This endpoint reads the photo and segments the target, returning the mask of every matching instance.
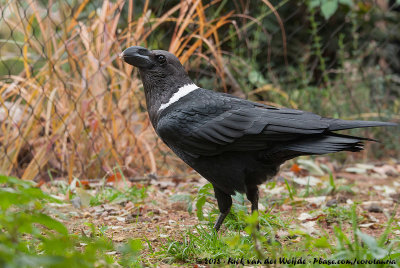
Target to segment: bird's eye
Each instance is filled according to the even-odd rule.
[[[157,55],[156,58],[158,62],[162,64],[163,63],[166,61],[166,57],[163,55]]]

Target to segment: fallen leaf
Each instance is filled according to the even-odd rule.
[[[376,167],[375,166],[370,164],[357,163],[355,166],[358,168],[368,169],[372,169]]]
[[[305,212],[301,213],[298,219],[304,222],[307,221],[315,221],[322,217],[326,216],[325,214],[320,211],[314,212],[316,213],[310,214]]]
[[[300,168],[303,169],[309,170],[310,174],[318,176],[323,176],[325,173],[323,171],[314,161],[310,160],[303,159],[299,159],[296,161],[300,164]]]
[[[117,216],[116,218],[118,221],[125,222],[125,217],[123,217]]]
[[[345,171],[350,173],[361,174],[365,174],[367,173],[367,169],[363,168],[353,167],[348,167],[350,168],[346,168]]]
[[[320,183],[321,183],[321,180],[312,176],[309,176],[301,178],[297,177],[293,178],[293,181],[300,185],[304,185],[315,186]]]
[[[297,174],[301,172],[302,169],[298,166],[300,165],[294,164],[293,164],[290,170],[294,172],[294,173],[298,173]]]
[[[387,176],[387,175],[391,176],[395,176],[400,174],[399,173],[393,166],[389,165],[384,165],[380,167],[374,167],[372,170],[377,173]]]
[[[302,212],[298,218],[299,220],[304,221],[309,220],[307,219],[312,219],[313,217],[313,216],[305,212],[303,212],[303,214]]]
[[[127,238],[124,236],[119,236],[115,237],[115,235],[112,239],[113,241],[120,242],[125,241]]]
[[[80,187],[77,187],[76,189],[76,193],[79,198],[80,198],[80,202],[83,207],[89,207],[91,198],[92,198],[92,194],[91,196],[87,191]]]
[[[396,190],[392,187],[390,187],[386,185],[380,186],[382,185],[374,185],[373,188],[374,189],[377,191],[384,192],[382,193],[384,196],[388,196],[396,194]]]
[[[320,207],[324,202],[325,204],[326,198],[326,196],[316,196],[318,197],[313,197],[305,198],[305,201],[309,204],[314,207]]]
[[[152,184],[158,187],[163,190],[169,187],[175,187],[176,185],[176,184],[170,181],[158,181],[152,180],[151,183]]]
[[[388,177],[387,175],[378,173],[371,173],[373,174],[369,174],[369,177],[373,179],[387,179]]]
[[[316,222],[314,221],[310,221],[302,223],[301,224],[302,230],[310,235],[314,234],[318,234],[319,233],[317,229],[315,228],[316,224]]]
[[[370,214],[367,215],[370,221],[371,220],[373,222],[378,223],[379,221],[377,218]]]
[[[284,204],[281,206],[281,210],[284,211],[288,211],[292,210],[292,206],[290,205]]]
[[[46,181],[45,183],[45,180],[41,179],[40,180],[36,185],[35,187],[40,188],[41,188],[42,185],[45,185]]]
[[[89,218],[91,215],[89,212],[85,211],[83,215],[84,218]]]
[[[275,187],[272,189],[266,189],[264,190],[265,192],[270,194],[273,195],[278,195],[283,192],[287,191],[288,190],[284,187]]]
[[[278,236],[278,238],[285,238],[289,236],[290,235],[288,231],[284,230],[279,230],[276,232],[276,236]]]
[[[115,172],[113,173],[107,177],[107,182],[114,182],[122,179],[122,177],[121,173],[117,172]]]
[[[359,227],[362,228],[367,228],[376,229],[380,226],[376,223],[367,223],[363,224],[359,224]]]

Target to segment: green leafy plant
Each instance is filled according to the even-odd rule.
[[[34,187],[34,183],[20,180],[16,178],[0,175],[0,214],[0,267],[106,267],[116,264],[118,259],[106,253],[118,250],[122,255],[121,263],[128,264],[137,262],[136,258],[141,249],[139,240],[131,240],[119,250],[110,239],[99,232],[94,225],[90,225],[91,236],[71,234],[63,224],[46,213],[45,204],[50,203],[60,203],[60,201],[44,193],[39,189]]]
[[[137,188],[134,186],[128,188],[124,191],[111,187],[104,187],[97,191],[95,195],[91,198],[90,203],[91,206],[94,206],[102,204],[106,202],[115,203],[121,203],[129,201],[133,203],[138,203],[142,202],[145,197],[146,199],[147,193],[147,188],[145,187]]]
[[[196,210],[197,208],[196,214],[199,220],[204,220],[203,208],[206,203],[207,199],[213,196],[212,192],[211,192],[213,188],[211,183],[207,183],[199,189],[196,200]]]
[[[310,0],[308,3],[309,8],[312,9],[319,7],[323,16],[327,20],[331,17],[332,17],[339,7],[339,4],[344,6],[351,7],[354,5],[353,1],[351,0]]]

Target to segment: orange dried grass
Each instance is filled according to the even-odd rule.
[[[18,175],[27,180],[31,180],[45,175],[49,169],[57,176],[68,178],[71,182],[74,177],[85,178],[103,177],[107,172],[112,172],[114,166],[118,165],[132,176],[156,172],[160,175],[168,175],[171,167],[175,168],[177,173],[185,170],[163,144],[158,141],[150,125],[146,112],[141,109],[145,104],[144,96],[137,76],[131,73],[133,68],[115,59],[124,47],[143,44],[155,29],[165,23],[175,23],[175,28],[170,43],[169,50],[179,56],[183,63],[193,56],[212,58],[213,65],[224,86],[224,62],[220,45],[219,29],[233,21],[235,15],[232,10],[216,19],[207,20],[206,9],[217,4],[219,0],[212,1],[205,6],[201,0],[190,0],[182,1],[158,18],[150,17],[149,0],[145,2],[140,18],[133,18],[134,0],[104,1],[100,9],[89,13],[84,21],[78,19],[88,8],[90,1],[83,0],[75,11],[62,1],[57,2],[59,8],[44,7],[35,0],[28,0],[26,11],[18,2],[10,1],[6,7],[13,14],[2,19],[16,31],[24,36],[24,43],[22,47],[22,61],[24,65],[24,71],[18,75],[10,76],[6,82],[0,80],[0,120],[2,112],[5,118],[0,123],[0,173]],[[117,35],[117,28],[123,8],[128,8],[128,23],[126,28]],[[39,57],[44,64],[33,72],[30,66]],[[33,38],[33,22],[38,24],[41,35]],[[212,57],[206,56],[202,51],[203,44],[207,46]],[[19,115],[10,112],[10,102]],[[43,17],[46,8],[49,13]],[[186,30],[190,25],[191,31]]]

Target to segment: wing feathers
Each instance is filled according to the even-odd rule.
[[[368,139],[336,134],[331,131],[377,126],[393,126],[397,124],[383,122],[369,121],[352,121],[324,118],[315,114],[292,109],[271,107],[256,103],[205,90],[201,91],[197,90],[198,100],[167,114],[158,122],[157,131],[162,138],[168,143],[177,145],[181,149],[191,155],[215,155],[225,151],[269,150],[273,147],[293,152],[293,156],[298,152],[306,154],[321,154],[345,150],[352,151],[358,151],[362,149],[361,140],[368,140]]]
[[[352,121],[337,119],[324,119],[329,122],[329,126],[328,130],[332,131],[349,129],[356,128],[374,127],[379,126],[396,126],[397,124],[389,122],[369,121],[364,121],[356,120]]]

